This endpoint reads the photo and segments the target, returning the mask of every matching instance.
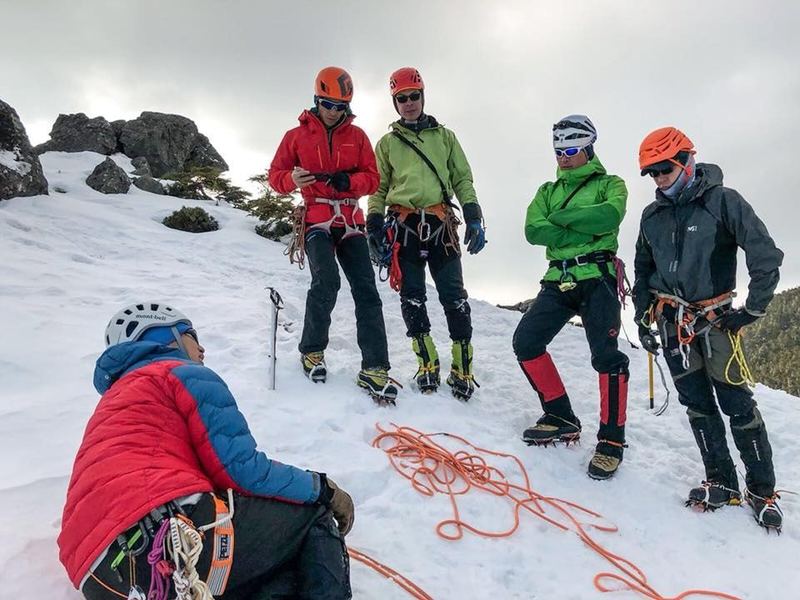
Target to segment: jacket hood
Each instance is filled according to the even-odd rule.
[[[102,395],[119,379],[130,370],[151,362],[170,359],[187,361],[188,357],[179,349],[154,342],[138,341],[119,344],[107,348],[97,360],[93,380],[95,389]]]
[[[593,174],[606,175],[606,170],[596,155],[584,165],[571,169],[562,169],[557,166],[557,179],[572,183],[582,180]]]
[[[723,173],[721,169],[718,165],[707,163],[697,163],[696,168],[697,172],[695,182],[689,187],[682,191],[674,201],[665,196],[659,189],[656,189],[656,198],[659,203],[664,203],[671,204],[674,202],[678,204],[685,204],[703,196],[709,190],[715,187],[723,185]]]

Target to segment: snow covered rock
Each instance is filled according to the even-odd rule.
[[[133,179],[133,185],[142,190],[160,195],[165,195],[165,190],[162,184],[157,180],[150,176],[144,176]]]
[[[32,147],[24,127],[17,113],[11,106],[0,100],[0,200],[11,198],[17,196],[31,196],[48,193],[48,183],[44,176],[39,159]]]
[[[91,151],[107,155],[114,153],[117,145],[117,139],[111,124],[103,117],[88,118],[83,112],[75,114],[60,114],[57,119],[50,133],[50,140],[36,147],[37,154],[52,151],[76,152]]]
[[[122,129],[119,140],[125,154],[130,157],[146,157],[153,176],[159,177],[171,172],[179,172],[194,167],[213,167],[221,172],[228,170],[228,165],[211,144],[206,136],[200,134],[196,125],[192,120],[179,115],[150,112],[144,112],[136,119],[126,122]]]
[[[123,194],[128,192],[131,184],[130,180],[124,170],[115,163],[110,157],[95,167],[95,168],[86,181],[87,185],[95,190],[105,194]]]

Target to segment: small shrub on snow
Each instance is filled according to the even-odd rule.
[[[187,207],[185,206],[165,218],[162,222],[167,227],[183,231],[195,233],[214,231],[219,230],[219,225],[215,218],[200,207]]]

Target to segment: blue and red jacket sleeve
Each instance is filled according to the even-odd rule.
[[[367,135],[362,130],[356,129],[360,133],[358,166],[356,171],[350,175],[350,186],[349,195],[357,198],[373,194],[378,188],[380,181],[380,177],[377,166],[375,155]]]
[[[294,130],[290,130],[284,136],[273,158],[268,174],[269,185],[277,192],[283,194],[288,194],[295,190],[296,186],[291,176],[292,171],[295,166],[299,166],[299,161],[295,148],[295,135]]]
[[[191,440],[203,468],[217,489],[231,488],[240,493],[251,495],[269,497],[289,502],[310,504],[318,500],[320,493],[320,479],[317,473],[308,471],[270,459],[265,453],[259,450],[246,422],[226,384],[213,370],[198,364],[185,364],[171,370],[171,382],[175,387],[175,398],[179,409],[187,418]]]

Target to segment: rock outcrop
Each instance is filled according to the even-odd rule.
[[[42,194],[48,194],[48,183],[43,173],[41,164],[37,155],[31,145],[24,127],[13,107],[0,100],[0,200],[6,199],[18,196],[30,196]]]

